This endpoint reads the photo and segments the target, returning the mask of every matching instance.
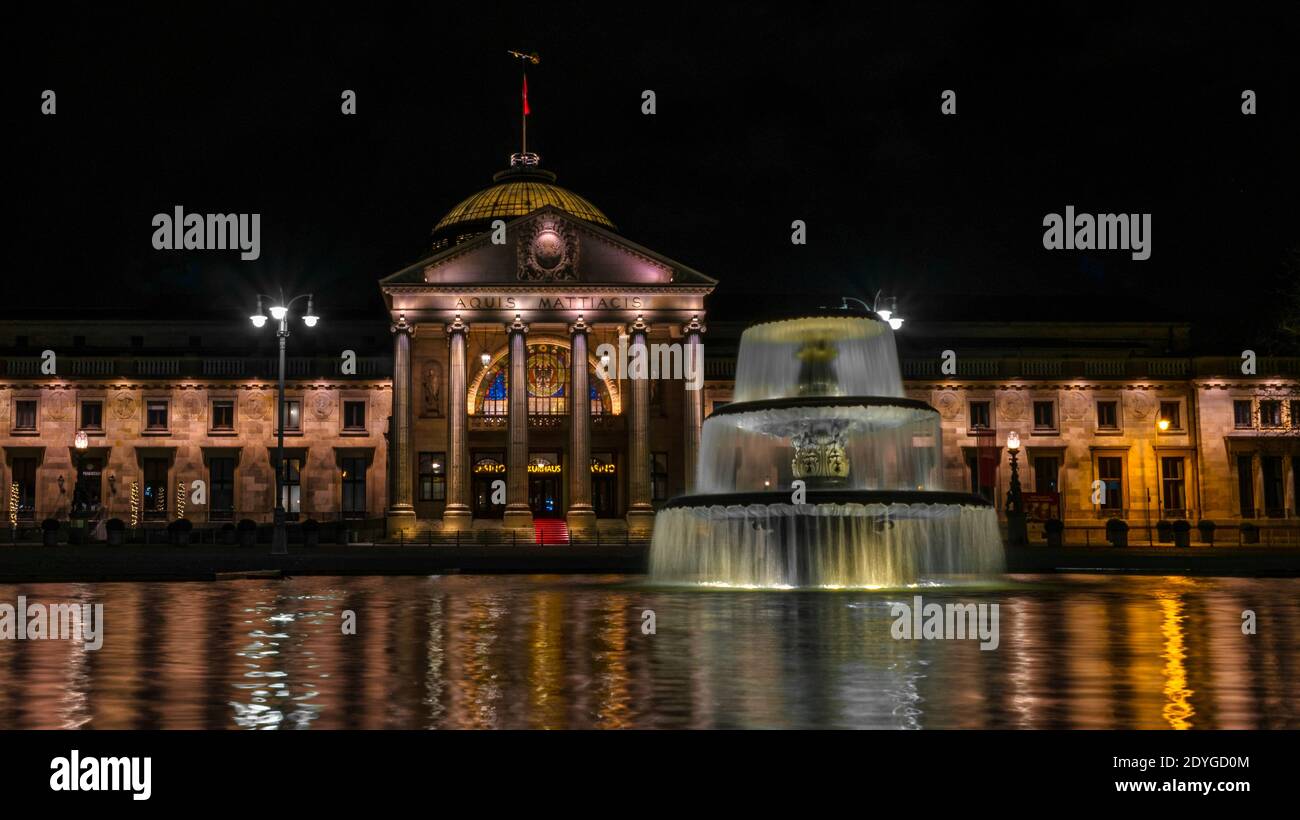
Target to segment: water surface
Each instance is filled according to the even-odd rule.
[[[304,578],[197,583],[0,584],[0,601],[104,603],[106,627],[103,649],[89,653],[71,641],[0,641],[0,727],[5,728],[818,728],[1299,728],[1300,580],[1018,575],[985,587],[886,591],[758,591],[661,588],[627,576],[445,576],[429,577]],[[982,652],[975,641],[901,641],[890,638],[891,606],[920,592],[927,602],[997,603],[1000,607],[1000,647]],[[1242,611],[1254,610],[1258,634],[1242,634]],[[356,635],[342,634],[343,612],[356,613]],[[643,634],[643,612],[653,610],[656,634]]]

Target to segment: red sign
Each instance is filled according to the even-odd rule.
[[[1027,520],[1044,522],[1051,519],[1060,519],[1060,494],[1055,492],[1041,493],[1036,492],[1032,493],[1021,493]]]

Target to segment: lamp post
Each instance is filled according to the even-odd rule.
[[[257,309],[250,319],[255,328],[262,328],[269,318],[263,312],[263,299],[271,300],[272,305],[269,309],[271,318],[278,322],[279,360],[277,402],[277,446],[274,521],[272,555],[287,555],[287,535],[285,523],[284,494],[283,490],[286,467],[284,456],[286,342],[290,334],[288,323],[290,308],[300,299],[307,299],[307,310],[302,316],[303,324],[309,328],[315,327],[320,318],[313,312],[313,298],[311,294],[298,295],[285,302],[282,292],[278,300],[260,293],[257,298]]]
[[[842,297],[841,309],[847,309],[849,300],[859,303],[865,309],[869,309],[877,314],[883,321],[887,322],[892,330],[900,330],[905,320],[897,311],[897,298],[892,296],[882,296],[883,290],[878,290],[873,298],[873,304],[869,307],[863,300],[852,297]]]
[[[84,430],[78,430],[74,437],[74,477],[72,503],[72,507],[75,513],[77,500],[77,492],[79,488],[81,474],[82,470],[84,453],[88,447],[88,436]]]
[[[1005,506],[1008,524],[1008,541],[1013,546],[1025,546],[1027,542],[1027,526],[1018,469],[1018,455],[1020,448],[1020,440],[1017,430],[1008,432],[1006,445],[1009,452],[1011,476]]]

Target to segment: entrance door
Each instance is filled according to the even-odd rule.
[[[611,518],[617,516],[617,480],[614,453],[593,453],[591,461],[591,485],[592,501],[596,516],[600,518]]]
[[[473,461],[471,485],[473,516],[477,518],[503,518],[505,503],[494,504],[492,500],[494,481],[506,481],[506,468],[501,455],[495,454],[477,454]]]
[[[565,512],[562,493],[563,475],[558,452],[533,453],[529,462],[529,502],[534,518],[550,518],[563,517]]]
[[[101,503],[102,477],[103,459],[96,457],[83,457],[78,460],[79,469],[74,492],[73,511],[80,513],[87,513],[99,508]]]

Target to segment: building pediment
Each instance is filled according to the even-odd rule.
[[[717,282],[693,269],[644,248],[600,226],[575,218],[556,207],[546,206],[506,224],[501,232],[490,231],[425,259],[382,280],[380,286],[476,286],[509,285],[564,289],[586,285],[604,285],[630,287],[711,286]]]

